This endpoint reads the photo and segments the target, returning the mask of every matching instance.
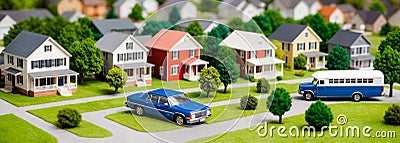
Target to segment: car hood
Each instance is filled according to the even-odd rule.
[[[314,84],[310,82],[308,83],[302,83],[298,86],[301,88],[308,87],[313,87],[314,85]]]
[[[180,108],[185,110],[196,111],[208,109],[208,106],[192,101],[187,101],[189,102],[186,102],[182,104],[176,105],[177,108]]]

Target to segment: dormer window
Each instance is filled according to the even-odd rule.
[[[189,56],[190,58],[195,56],[195,50],[190,50],[189,52]]]
[[[174,59],[174,60],[179,58],[179,51],[172,51],[172,59]]]
[[[245,57],[245,51],[240,51],[240,57],[243,58]]]
[[[256,58],[256,56],[257,52],[255,51],[251,51],[250,54],[250,58]]]
[[[45,45],[44,47],[44,51],[47,52],[51,52],[52,50],[52,45]]]
[[[308,38],[308,32],[305,33],[305,38]]]
[[[133,42],[130,42],[126,43],[126,49],[129,50],[133,49]]]

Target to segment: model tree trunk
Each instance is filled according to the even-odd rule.
[[[227,88],[228,84],[224,84],[224,93],[226,93]]]
[[[280,115],[279,118],[279,124],[282,124],[282,115]]]
[[[83,74],[79,74],[79,84],[83,85],[84,83],[84,75]]]
[[[392,97],[393,91],[393,84],[395,83],[390,83],[390,88],[389,97]]]

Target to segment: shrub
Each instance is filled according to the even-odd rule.
[[[282,116],[288,111],[289,111],[292,105],[292,99],[289,93],[285,88],[276,88],[276,90],[272,92],[270,96],[268,96],[268,99],[266,103],[269,110],[273,115],[279,116],[279,124],[282,124]]]
[[[58,122],[61,128],[70,128],[77,127],[81,121],[82,119],[82,117],[80,113],[76,110],[75,109],[65,108],[66,109],[59,110],[58,112],[57,119],[58,117]]]
[[[295,69],[294,68],[294,64],[292,62],[291,64],[287,63],[288,64],[284,64],[285,67],[290,69],[291,70]]]
[[[5,83],[4,82],[0,82],[0,88],[4,88],[5,87]]]
[[[256,80],[254,77],[250,75],[249,78],[250,83],[251,82],[255,82]]]
[[[302,71],[297,71],[297,73],[296,71],[294,75],[297,76],[304,77],[305,75],[306,74]]]
[[[294,68],[297,69],[304,69],[306,68],[307,60],[306,62],[306,57],[302,55],[300,55],[294,58]]]
[[[244,78],[245,80],[249,80],[249,77],[252,75],[246,74],[245,73]]]
[[[310,69],[307,71],[311,72],[315,72],[319,70],[314,69]]]
[[[331,124],[333,120],[333,116],[330,108],[322,102],[319,100],[318,100],[314,103],[312,103],[310,107],[306,111],[305,119],[307,122],[309,126],[313,126],[318,129],[322,128],[324,126],[329,126],[330,122]]]
[[[393,104],[392,106],[388,108],[389,109],[385,112],[384,119],[386,124],[396,125],[400,125],[400,105],[397,104]]]
[[[262,93],[268,93],[271,88],[270,83],[269,85],[268,79],[267,81],[264,77],[263,79],[259,79],[257,82],[256,88],[257,86],[257,92]]]
[[[256,97],[249,95],[245,95],[247,96],[243,96],[240,101],[240,105],[243,110],[255,110],[257,106],[258,102],[258,99]]]
[[[279,81],[283,80],[283,77],[282,76],[278,76],[275,78]]]

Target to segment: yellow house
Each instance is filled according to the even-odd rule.
[[[318,51],[320,50],[320,43],[322,40],[309,26],[305,25],[292,24],[284,23],[268,37],[270,38],[268,39],[280,41],[282,45],[282,49],[285,55],[285,60],[284,58],[286,64],[294,64],[294,58],[301,54],[306,57],[307,61],[307,66],[306,64],[307,69],[312,69],[325,68],[325,57],[329,54]]]
[[[83,5],[82,1],[80,0],[60,0],[60,1],[57,6],[57,10],[60,15],[64,13],[64,12],[71,11],[76,11],[82,13]]]

